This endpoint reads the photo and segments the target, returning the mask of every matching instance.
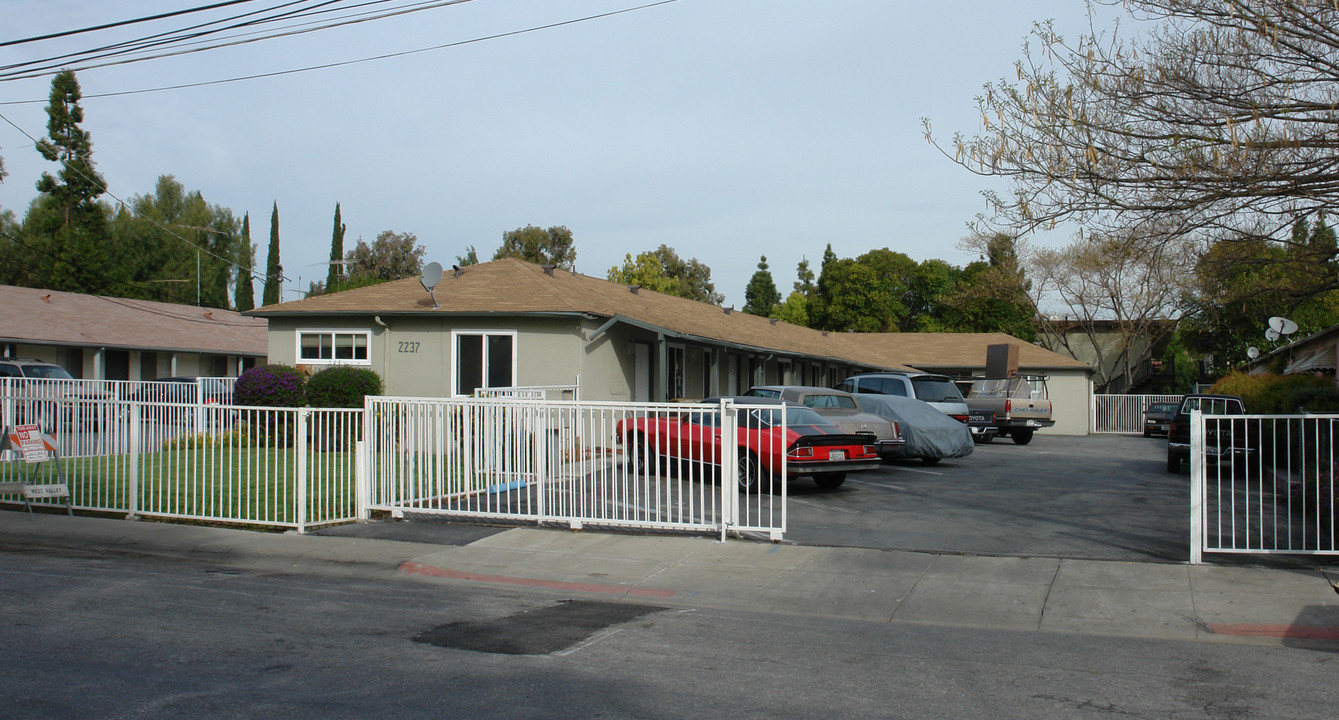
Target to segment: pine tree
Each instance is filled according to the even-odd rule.
[[[237,268],[237,276],[235,288],[235,306],[237,311],[242,312],[254,309],[254,288],[253,284],[254,248],[251,242],[249,223],[249,213],[244,214],[241,235],[241,241],[238,248],[239,254]]]
[[[330,256],[330,263],[324,288],[326,292],[334,292],[338,282],[343,274],[341,270],[344,257],[344,240],[346,227],[341,220],[341,206],[337,202],[335,210],[331,245]]]
[[[781,298],[770,272],[765,255],[760,258],[757,270],[749,281],[745,291],[745,304],[743,308],[744,312],[765,317],[769,316],[774,306],[780,303]]]
[[[267,306],[279,303],[282,275],[282,267],[280,263],[279,232],[279,219],[276,201],[272,211],[270,237],[266,270],[266,276],[263,293],[262,305]]]
[[[79,126],[85,117],[79,103],[82,93],[73,71],[62,71],[53,78],[48,107],[48,137],[38,141],[35,147],[45,160],[61,164],[56,176],[43,172],[35,187],[41,194],[25,224],[26,230],[46,248],[40,275],[49,289],[89,293],[107,293],[116,282],[112,276],[118,274],[110,265],[107,250],[110,243],[110,229],[104,209],[97,201],[105,190],[105,182],[94,168],[90,135]]]

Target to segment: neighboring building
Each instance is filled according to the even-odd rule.
[[[1285,374],[1306,373],[1336,377],[1336,369],[1339,365],[1339,325],[1335,325],[1286,344],[1245,364],[1242,368],[1250,374],[1262,374],[1270,372]]]
[[[315,370],[334,364],[364,365],[382,375],[387,395],[424,396],[465,396],[479,388],[518,385],[578,385],[583,401],[662,401],[741,393],[757,384],[803,384],[832,386],[852,372],[917,368],[903,356],[930,362],[938,355],[917,352],[931,342],[954,348],[955,367],[964,372],[985,370],[985,345],[1011,341],[1025,347],[1028,370],[1053,368],[1086,379],[1086,366],[1003,335],[868,335],[824,332],[513,259],[502,259],[447,272],[430,297],[417,279],[408,279],[260,308],[247,314],[269,320],[269,361]],[[1057,432],[1087,433],[1087,404],[1083,404],[1082,423],[1057,423]]]
[[[1052,416],[1057,425],[1048,432],[1063,434],[1088,434],[1093,391],[1092,368],[1081,362],[1003,333],[901,333],[856,336],[865,348],[884,357],[896,357],[902,363],[923,371],[958,377],[985,376],[987,347],[1000,344],[1010,344],[1018,346],[1018,373],[1024,375],[1043,375],[1047,377],[1047,390],[1052,403]]]
[[[33,358],[61,365],[76,378],[123,380],[140,380],[174,376],[237,376],[244,368],[266,361],[266,322],[227,310],[0,285],[0,349],[5,357]]]
[[[1040,344],[1051,351],[1074,359],[1097,370],[1095,376],[1096,392],[1121,394],[1147,392],[1147,384],[1169,379],[1161,361],[1177,325],[1175,320],[1154,320],[1147,324],[1151,336],[1134,343],[1127,353],[1122,336],[1128,331],[1117,321],[1088,321],[1052,319],[1044,323],[1039,336]],[[1129,361],[1129,378],[1126,377],[1127,354]]]

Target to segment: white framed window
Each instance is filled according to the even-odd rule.
[[[516,331],[452,331],[453,374],[452,387],[456,396],[470,396],[479,388],[511,387],[516,385]]]
[[[305,365],[370,365],[370,330],[359,330],[299,329],[297,333],[297,363]]]

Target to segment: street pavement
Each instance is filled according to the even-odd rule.
[[[757,611],[878,622],[1198,641],[1278,644],[1339,649],[1339,566],[1312,558],[1196,565],[1029,556],[998,556],[801,545],[750,540],[528,527],[497,527],[429,521],[371,521],[308,534],[266,532],[47,513],[0,511],[0,549],[20,558],[24,552],[91,552],[166,557],[291,573],[354,574],[405,582],[467,584],[584,598],[604,598],[674,607]]]

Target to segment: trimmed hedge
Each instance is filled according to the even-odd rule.
[[[307,402],[311,407],[336,408],[362,408],[365,395],[380,395],[382,391],[382,381],[375,371],[368,368],[359,368],[344,366],[334,366],[322,370],[313,375],[308,381],[306,386]]]
[[[305,378],[296,367],[275,364],[255,367],[242,373],[238,378],[234,387],[233,403],[240,405],[263,407],[303,407],[306,403]]]

